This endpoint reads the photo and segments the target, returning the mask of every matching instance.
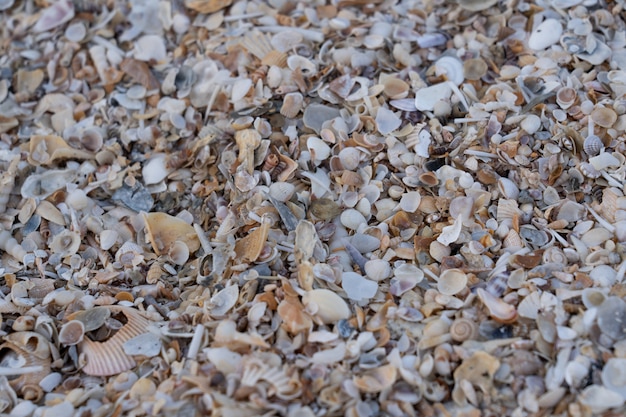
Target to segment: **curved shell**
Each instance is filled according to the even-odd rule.
[[[445,56],[438,59],[435,63],[435,74],[438,76],[445,76],[445,79],[452,82],[457,85],[459,85],[465,80],[464,73],[464,67],[462,62],[458,58],[451,56]]]
[[[70,320],[62,326],[59,332],[59,342],[64,345],[68,346],[75,345],[81,342],[83,339],[85,331],[85,326],[82,321],[76,320]]]
[[[583,150],[590,156],[594,156],[598,155],[604,146],[602,140],[596,135],[590,135],[583,141]]]
[[[605,387],[621,395],[626,399],[626,358],[610,358],[605,364],[601,376],[602,382]]]
[[[337,294],[327,289],[314,289],[305,293],[302,298],[302,302],[309,312],[309,313],[318,318],[325,324],[331,324],[343,319],[348,319],[350,316],[350,310],[346,302]]]
[[[285,95],[282,106],[281,105],[280,113],[287,118],[293,118],[297,116],[299,112],[303,109],[304,105],[304,99],[301,93],[297,92],[293,92]]]
[[[569,108],[577,102],[578,97],[577,93],[575,89],[571,87],[561,87],[557,92],[556,96],[556,100],[558,104],[563,110],[567,110]]]
[[[514,306],[508,304],[501,299],[494,296],[480,287],[477,291],[479,297],[488,310],[491,316],[496,320],[503,323],[511,323],[517,320],[517,312]]]
[[[239,297],[239,287],[236,285],[232,285],[223,289],[210,298],[209,307],[212,316],[216,317],[220,317],[225,315],[232,307],[234,307]]]
[[[136,364],[135,360],[124,353],[123,344],[134,337],[145,333],[150,323],[147,319],[142,316],[139,312],[132,308],[119,306],[100,307],[110,310],[112,314],[124,314],[126,322],[114,335],[104,342],[97,341],[93,341],[88,333],[79,346],[79,352],[84,355],[85,365],[82,369],[86,374],[96,376],[106,376],[115,375],[133,368]]]
[[[92,153],[73,148],[67,144],[63,138],[55,135],[35,135],[30,138],[29,146],[28,162],[35,166],[40,165],[49,165],[59,160],[70,159],[89,159],[93,157]]]
[[[395,382],[397,374],[397,368],[391,364],[370,370],[358,377],[353,378],[354,385],[363,392],[370,393],[375,393],[380,392],[390,387]]]
[[[167,254],[176,241],[181,241],[187,245],[191,254],[200,248],[200,243],[196,232],[194,228],[183,220],[165,213],[157,212],[152,213],[143,213],[148,238],[156,254],[159,255]]]
[[[440,293],[447,295],[454,295],[460,292],[467,287],[467,276],[464,272],[459,269],[452,269],[448,269],[441,273],[438,282],[437,287]]]
[[[55,235],[50,245],[50,249],[51,249],[53,253],[57,253],[64,257],[69,256],[75,254],[78,250],[80,246],[81,242],[80,233],[68,230],[65,230],[58,234]]]

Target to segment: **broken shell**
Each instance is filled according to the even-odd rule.
[[[350,317],[350,310],[347,304],[342,298],[332,291],[325,289],[314,289],[305,293],[302,298],[302,302],[307,309],[314,317],[318,317],[323,324],[331,324]]]
[[[515,307],[494,296],[480,287],[477,291],[479,297],[488,310],[491,316],[496,320],[503,323],[509,323],[514,322],[517,318],[517,312]]]
[[[293,118],[297,116],[299,112],[303,109],[304,105],[304,100],[302,94],[298,92],[293,92],[285,95],[280,111],[282,115],[288,118]]]
[[[30,138],[28,160],[32,165],[48,165],[61,160],[70,159],[89,159],[93,157],[92,153],[73,148],[66,143],[64,139],[58,136],[50,135],[35,135]]]
[[[8,380],[11,387],[19,393],[24,399],[36,402],[40,400],[43,395],[43,392],[39,385],[40,380],[51,372],[51,355],[50,344],[43,336],[38,333],[28,331],[26,332],[18,332],[7,335],[4,338],[5,342],[0,346],[0,359],[3,365],[13,368],[26,368],[30,371]]]
[[[375,393],[380,392],[392,386],[396,379],[397,373],[396,367],[390,364],[378,368],[367,371],[360,376],[356,376],[353,378],[353,382],[356,387],[363,392],[368,393]]]
[[[174,264],[179,265],[184,265],[189,258],[190,252],[189,247],[183,242],[179,241],[175,241],[172,245],[168,251],[169,258]]]
[[[462,62],[458,58],[450,56],[445,56],[438,59],[435,63],[435,74],[438,76],[445,76],[445,79],[452,82],[456,85],[460,85],[464,80],[464,67]]]
[[[498,181],[498,188],[503,197],[507,199],[517,200],[519,193],[519,189],[515,183],[507,178],[500,178]]]
[[[125,354],[123,350],[123,344],[134,337],[144,333],[150,324],[150,322],[132,308],[119,306],[103,307],[109,309],[112,314],[123,314],[127,322],[111,337],[104,342],[92,340],[88,334],[79,345],[79,350],[84,357],[86,362],[82,371],[89,375],[98,376],[104,376],[115,375],[133,368],[136,364],[133,358]]]
[[[271,220],[264,216],[261,221],[261,225],[251,232],[245,237],[236,243],[234,250],[238,258],[246,262],[251,262],[257,260],[261,253],[267,241]]]
[[[50,245],[50,249],[51,249],[53,253],[57,253],[64,257],[70,256],[76,253],[79,248],[81,243],[81,239],[79,233],[67,230],[65,230],[58,234],[55,235]]]
[[[148,239],[157,255],[167,254],[177,240],[186,244],[191,254],[200,248],[200,243],[198,237],[194,228],[183,220],[165,213],[155,212],[153,213],[143,213],[143,218],[145,223]]]
[[[617,116],[616,112],[612,108],[604,107],[597,107],[591,112],[590,116],[594,123],[600,126],[605,128],[609,128],[613,126],[617,120]]]
[[[234,307],[239,297],[239,287],[236,285],[232,285],[223,289],[216,294],[210,299],[209,306],[210,312],[213,317],[222,317],[233,307]]]
[[[621,340],[626,338],[626,303],[619,297],[612,296],[607,298],[598,308],[597,313],[597,320],[598,326],[603,333],[615,340]]]
[[[83,340],[85,329],[83,322],[76,320],[70,320],[62,326],[59,332],[59,343],[69,346],[79,344]]]
[[[622,395],[609,389],[599,385],[589,385],[582,391],[578,397],[579,401],[590,409],[591,412],[595,414],[599,414],[609,409],[623,406],[625,400]]]
[[[445,295],[454,295],[460,292],[467,287],[467,275],[462,271],[458,269],[452,269],[448,269],[441,273],[437,285],[439,292]]]

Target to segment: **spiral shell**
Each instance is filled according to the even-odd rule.
[[[596,135],[589,135],[584,141],[583,145],[583,149],[589,156],[593,156],[598,155],[604,146],[602,140]]]
[[[558,247],[553,246],[546,249],[543,254],[543,263],[557,263],[561,264],[566,265],[568,264],[568,260],[564,252]]]
[[[454,341],[461,342],[468,340],[474,340],[478,335],[478,327],[474,321],[466,318],[458,318],[453,321],[450,327],[449,331],[451,336]]]

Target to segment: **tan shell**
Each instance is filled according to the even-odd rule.
[[[62,326],[59,332],[59,342],[64,345],[70,346],[80,343],[83,339],[85,331],[85,326],[81,321],[77,320],[70,320]]]
[[[196,232],[194,228],[183,220],[165,213],[157,212],[152,213],[143,213],[146,229],[146,234],[156,254],[159,255],[167,254],[177,240],[186,244],[191,254],[200,248],[200,243]]]
[[[462,271],[458,269],[448,269],[441,273],[437,286],[439,292],[445,295],[454,295],[460,292],[466,288],[467,282],[467,275]]]
[[[77,159],[82,160],[92,158],[94,155],[92,153],[73,148],[67,144],[63,138],[53,135],[35,135],[30,138],[29,145],[29,153],[27,158],[29,163],[36,166],[41,165],[49,165],[59,160],[70,159]]]
[[[456,369],[453,374],[454,376],[455,386],[452,395],[453,400],[460,406],[466,405],[465,396],[461,387],[461,381],[469,381],[473,386],[477,386],[484,394],[489,394],[493,383],[493,378],[500,365],[500,361],[495,357],[485,352],[477,351],[469,358],[464,360]]]
[[[352,378],[356,387],[363,392],[370,393],[375,393],[380,392],[392,386],[396,379],[397,375],[397,370],[395,366],[388,364],[366,372],[361,376]]]
[[[488,310],[491,316],[497,321],[504,323],[511,323],[516,321],[518,314],[516,309],[514,306],[510,305],[481,288],[480,287],[477,291],[479,297]]]
[[[237,242],[234,249],[237,256],[240,259],[244,262],[253,262],[259,257],[267,240],[271,221],[267,218],[264,218],[260,226],[251,232],[245,237]]]
[[[458,318],[453,321],[450,327],[449,331],[452,339],[458,342],[462,342],[468,340],[474,340],[478,335],[478,327],[475,321],[469,319],[463,318]]]
[[[232,0],[185,0],[185,6],[199,13],[205,14],[212,13],[225,8],[232,4]]]
[[[298,113],[302,110],[304,104],[304,100],[302,94],[298,92],[293,92],[285,95],[280,111],[282,115],[288,118],[292,118],[296,117]]]
[[[109,309],[112,314],[122,314],[127,318],[127,323],[105,342],[92,341],[88,334],[79,345],[79,350],[85,358],[86,362],[82,370],[85,374],[96,376],[106,376],[115,375],[133,368],[136,364],[135,360],[124,353],[123,344],[134,337],[146,333],[148,327],[151,323],[136,310],[128,307],[116,306],[100,307]]]
[[[337,294],[327,289],[315,289],[307,292],[302,298],[302,302],[309,312],[321,320],[322,323],[329,324],[334,323],[342,319],[346,319],[350,317],[350,310],[346,302]],[[314,304],[315,306],[315,311],[311,311],[310,307]]]

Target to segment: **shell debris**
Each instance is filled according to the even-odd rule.
[[[533,2],[462,0],[446,1],[316,0],[45,1],[0,0],[4,39],[0,61],[0,410],[5,415],[256,415],[315,416],[624,415],[626,411],[626,95],[626,44],[623,2],[556,0]]]

